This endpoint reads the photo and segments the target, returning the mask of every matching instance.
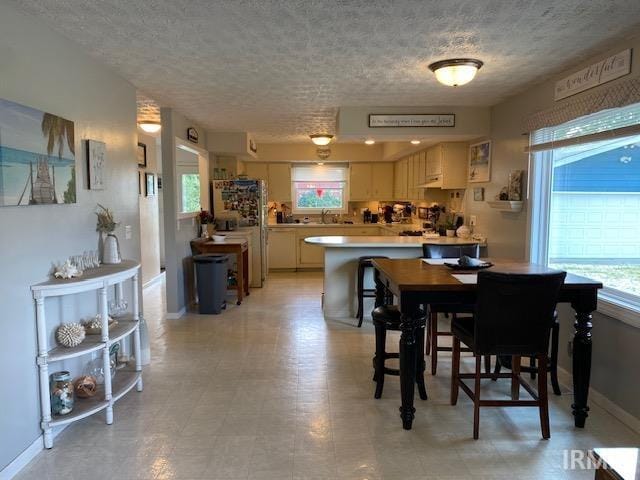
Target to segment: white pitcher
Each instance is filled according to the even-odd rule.
[[[121,258],[118,239],[114,234],[107,234],[104,240],[103,251],[103,264],[118,264],[122,262]]]

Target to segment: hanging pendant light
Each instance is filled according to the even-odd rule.
[[[331,141],[333,137],[333,135],[327,134],[314,134],[309,136],[315,145],[321,146],[325,146],[328,145]]]
[[[429,65],[429,69],[434,72],[437,80],[441,83],[448,86],[458,86],[466,84],[473,80],[478,70],[483,66],[483,62],[479,60],[466,58],[459,58],[457,59],[451,59],[435,62]]]

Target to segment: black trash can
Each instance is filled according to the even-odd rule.
[[[193,256],[196,269],[197,287],[199,303],[199,314],[219,314],[226,304],[228,262],[228,256],[217,254],[203,254]]]

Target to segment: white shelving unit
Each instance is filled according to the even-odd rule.
[[[500,211],[509,212],[519,212],[522,210],[524,202],[522,201],[503,201],[497,200],[495,201],[487,201],[488,205],[492,208]]]
[[[138,288],[140,264],[130,260],[126,260],[116,265],[106,265],[86,271],[82,277],[70,279],[54,279],[31,286],[31,290],[36,306],[36,315],[38,350],[37,363],[39,371],[40,394],[42,417],[41,427],[44,432],[44,448],[53,448],[52,427],[68,424],[104,410],[107,424],[113,424],[113,404],[135,386],[139,392],[143,389],[140,347],[139,316],[139,299]],[[95,290],[99,292],[99,310],[102,320],[101,334],[88,335],[80,345],[70,348],[59,346],[49,348],[45,312],[45,298],[69,295]],[[65,415],[52,417],[50,401],[49,364],[88,354],[102,349],[102,355],[104,374],[104,384],[98,386],[98,391],[95,396],[87,399],[76,399],[73,411]],[[109,330],[108,325],[108,288],[114,286],[116,302],[121,302],[123,295],[123,283],[131,279],[132,297],[132,315],[118,318],[118,324]],[[117,371],[117,375],[112,378],[111,374],[109,352],[111,345],[129,336],[133,335],[135,363]]]

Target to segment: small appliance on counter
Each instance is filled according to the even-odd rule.
[[[383,214],[385,223],[391,224],[393,221],[393,207],[388,205],[383,207]]]
[[[285,223],[285,216],[284,212],[280,211],[277,211],[276,214],[276,223],[279,224]]]
[[[237,229],[238,225],[238,219],[233,216],[220,216],[215,219],[215,229],[218,231],[233,231]]]
[[[363,223],[368,224],[366,223],[371,223],[371,216],[372,214],[368,207],[363,212]]]
[[[371,216],[370,222],[373,224],[377,224],[379,220],[379,214],[375,213],[372,213]]]

